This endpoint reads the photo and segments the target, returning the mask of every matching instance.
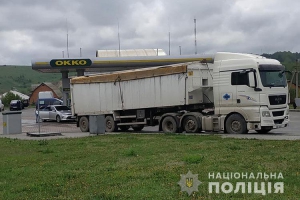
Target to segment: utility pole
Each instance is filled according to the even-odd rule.
[[[80,57],[82,57],[82,50],[80,46]]]
[[[169,32],[169,56],[170,54],[170,30]]]
[[[181,56],[181,46],[179,46],[179,52]]]
[[[119,27],[119,20],[118,23],[118,38],[119,52],[119,57],[121,57],[120,50],[120,40]]]
[[[62,56],[64,59],[64,51],[62,51]]]
[[[69,40],[68,36],[69,38],[68,31],[68,21],[66,18],[66,22],[67,36],[67,55],[69,59]]]
[[[195,42],[195,54],[197,54],[197,44],[196,31],[196,18],[194,18],[194,28]]]
[[[293,72],[292,75],[291,81],[290,82],[292,86],[294,78],[296,79],[295,94],[294,104],[294,108],[298,107],[297,106],[296,102],[296,98],[297,100],[299,95],[298,94],[299,79],[298,81],[299,75],[298,66],[300,59],[297,59],[296,62],[296,64]]]

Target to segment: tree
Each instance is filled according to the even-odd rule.
[[[18,95],[13,94],[15,93],[9,92],[2,98],[2,102],[5,106],[9,106],[12,99],[13,100],[22,100],[22,98]]]

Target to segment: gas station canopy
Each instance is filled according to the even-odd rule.
[[[205,62],[209,63],[213,62],[213,56],[205,55],[186,55],[184,56],[144,56],[122,57],[98,57],[93,59],[87,58],[62,58],[47,60],[36,60],[32,61],[32,69],[40,72],[49,73],[74,72],[78,71],[93,72],[97,71],[100,72],[107,72],[124,70],[142,68],[149,67],[160,66],[179,63],[199,61],[200,62]]]

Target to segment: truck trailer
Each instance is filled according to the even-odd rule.
[[[210,57],[204,57],[199,61],[138,69],[120,71],[95,75],[72,78],[70,84],[72,113],[77,117],[77,124],[83,132],[89,132],[89,117],[101,115],[105,117],[105,132],[126,131],[131,128],[135,131],[140,131],[146,126],[158,126],[159,131],[170,133],[184,132],[189,133],[198,133],[202,131],[221,131],[233,134],[244,134],[251,130],[255,130],[259,133],[266,133],[273,129],[286,127],[289,123],[288,90],[284,67],[279,61],[251,54],[219,52]]]

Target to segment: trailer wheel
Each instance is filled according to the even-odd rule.
[[[106,116],[105,121],[106,127],[105,131],[106,129],[106,132],[113,132],[117,131],[118,128],[115,121],[114,120],[112,116]]]
[[[162,122],[162,128],[163,132],[168,133],[176,133],[178,131],[177,124],[177,123],[173,117],[169,116],[168,116],[164,118]]]
[[[241,115],[237,114],[231,114],[226,121],[226,131],[230,134],[244,134],[248,132],[247,127],[246,121],[245,120]]]
[[[88,132],[89,130],[89,122],[87,117],[84,116],[80,118],[79,123],[80,130],[83,132]]]
[[[120,130],[124,132],[128,131],[130,127],[131,126],[126,125],[124,126],[119,126]]]
[[[141,131],[144,127],[144,125],[132,125],[132,129],[135,131]]]
[[[202,127],[199,127],[198,121],[196,117],[194,116],[187,116],[184,118],[183,125],[184,129],[186,132],[187,133],[196,133],[200,131],[198,130]]]

